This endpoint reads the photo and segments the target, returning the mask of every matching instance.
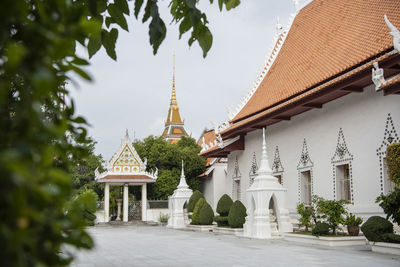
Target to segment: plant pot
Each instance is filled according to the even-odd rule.
[[[357,236],[359,235],[360,227],[358,226],[354,226],[348,225],[347,227],[349,235],[352,236]]]

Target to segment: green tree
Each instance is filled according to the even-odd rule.
[[[200,148],[193,138],[183,137],[180,141],[175,144],[168,143],[161,137],[150,136],[141,141],[135,141],[133,145],[141,158],[147,158],[147,171],[153,171],[157,168],[159,171],[158,180],[153,184],[149,184],[148,191],[149,198],[167,199],[172,194],[179,182],[181,171],[182,160],[184,160],[184,168],[186,180],[189,186],[193,190],[198,190],[200,187],[200,182],[198,176],[205,171],[205,159],[199,156]]]
[[[0,255],[3,266],[57,266],[70,264],[72,257],[60,254],[62,245],[69,244],[76,247],[89,248],[94,244],[84,229],[86,223],[73,211],[67,212],[67,204],[73,195],[72,179],[69,171],[75,159],[88,157],[89,151],[75,144],[87,142],[85,119],[75,115],[74,100],[66,101],[69,92],[64,83],[71,81],[70,75],[74,73],[87,80],[92,78],[81,68],[89,63],[75,54],[76,44],[83,46],[91,58],[102,46],[111,58],[116,59],[115,46],[118,35],[117,25],[127,31],[126,15],[130,15],[130,9],[126,0],[80,0],[70,1],[62,0],[48,1],[16,0],[3,0],[0,5],[0,182]],[[185,33],[190,31],[189,46],[198,41],[205,57],[212,44],[212,36],[207,26],[208,22],[205,14],[197,8],[198,0],[170,0],[170,11],[174,22],[179,24],[180,37]],[[150,21],[149,26],[150,43],[155,54],[166,35],[166,27],[158,12],[158,2],[154,0],[134,0],[134,16],[144,22]],[[239,0],[218,0],[219,8],[231,9],[239,4]]]
[[[97,183],[95,180],[95,171],[98,167],[100,172],[104,172],[104,161],[101,155],[96,155],[94,150],[97,143],[92,138],[88,138],[88,142],[80,145],[86,149],[87,149],[88,153],[86,157],[75,159],[69,171],[71,175],[74,189],[80,190],[84,190],[91,189],[97,194],[100,201],[104,195],[104,183]]]
[[[334,235],[336,234],[336,230],[339,225],[339,224],[343,224],[345,220],[344,216],[347,212],[345,205],[349,202],[345,200],[325,200],[325,199],[321,197],[315,196],[317,208],[318,213],[320,214],[321,218],[325,219],[330,228],[331,228]]]

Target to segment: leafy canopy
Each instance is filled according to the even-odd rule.
[[[60,266],[69,264],[73,257],[60,254],[62,245],[69,244],[79,248],[89,248],[93,246],[93,241],[84,229],[86,223],[73,208],[67,213],[68,203],[73,195],[73,183],[69,172],[77,159],[89,156],[89,149],[75,144],[88,142],[85,118],[75,115],[74,100],[65,101],[70,97],[65,84],[71,81],[71,74],[75,73],[87,80],[92,80],[82,67],[89,65],[88,61],[76,55],[75,51],[77,44],[87,50],[90,58],[103,46],[110,58],[116,59],[115,47],[118,36],[118,27],[128,31],[126,16],[130,15],[130,10],[127,0],[74,0],[35,1],[27,0],[3,0],[0,4],[0,180],[0,255],[3,266]],[[181,35],[191,30],[190,45],[196,40],[202,49],[205,57],[211,46],[212,38],[205,14],[197,8],[198,0],[171,0],[170,5],[174,23],[178,23]],[[166,27],[158,11],[158,2],[154,0],[134,0],[134,16],[145,22],[150,20],[149,29],[150,43],[155,54],[166,35]],[[238,5],[238,0],[218,0],[221,11],[223,6],[228,10]]]
[[[171,195],[178,185],[181,173],[181,169],[182,159],[184,162],[184,170],[187,183],[192,190],[198,190],[200,186],[200,181],[196,177],[205,171],[205,159],[198,155],[201,149],[193,138],[183,137],[180,141],[175,144],[168,143],[161,137],[150,136],[141,141],[135,141],[134,146],[139,155],[142,159],[147,158],[147,171],[152,170],[153,171],[157,168],[159,172],[158,178],[154,184],[149,184],[148,191],[149,198],[167,199]]]

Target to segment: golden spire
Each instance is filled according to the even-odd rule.
[[[174,52],[173,59],[173,73],[172,88],[171,105],[171,107],[178,107],[178,104],[176,99],[175,84],[175,54]]]

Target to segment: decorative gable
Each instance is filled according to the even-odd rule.
[[[307,146],[306,139],[304,138],[302,150],[299,162],[297,168],[300,169],[311,167],[313,166],[313,163],[310,158]]]
[[[140,164],[138,160],[135,156],[131,149],[128,145],[125,145],[118,156],[113,163],[112,166],[114,172],[121,172],[119,171],[128,172],[140,172]]]
[[[233,179],[236,180],[241,178],[241,173],[239,169],[238,162],[238,160],[236,156],[235,162],[233,175]]]
[[[284,171],[284,169],[282,165],[280,157],[279,152],[278,146],[276,146],[275,154],[273,163],[272,168],[273,172],[275,173],[279,173]]]
[[[144,163],[143,163],[132,144],[127,132],[123,140],[120,148],[110,161],[107,170],[112,173],[140,173],[145,172],[146,168],[146,159]]]
[[[332,163],[337,163],[342,162],[349,161],[353,160],[353,156],[349,151],[346,144],[342,128],[341,127],[339,131],[338,138],[335,153],[331,160]]]

